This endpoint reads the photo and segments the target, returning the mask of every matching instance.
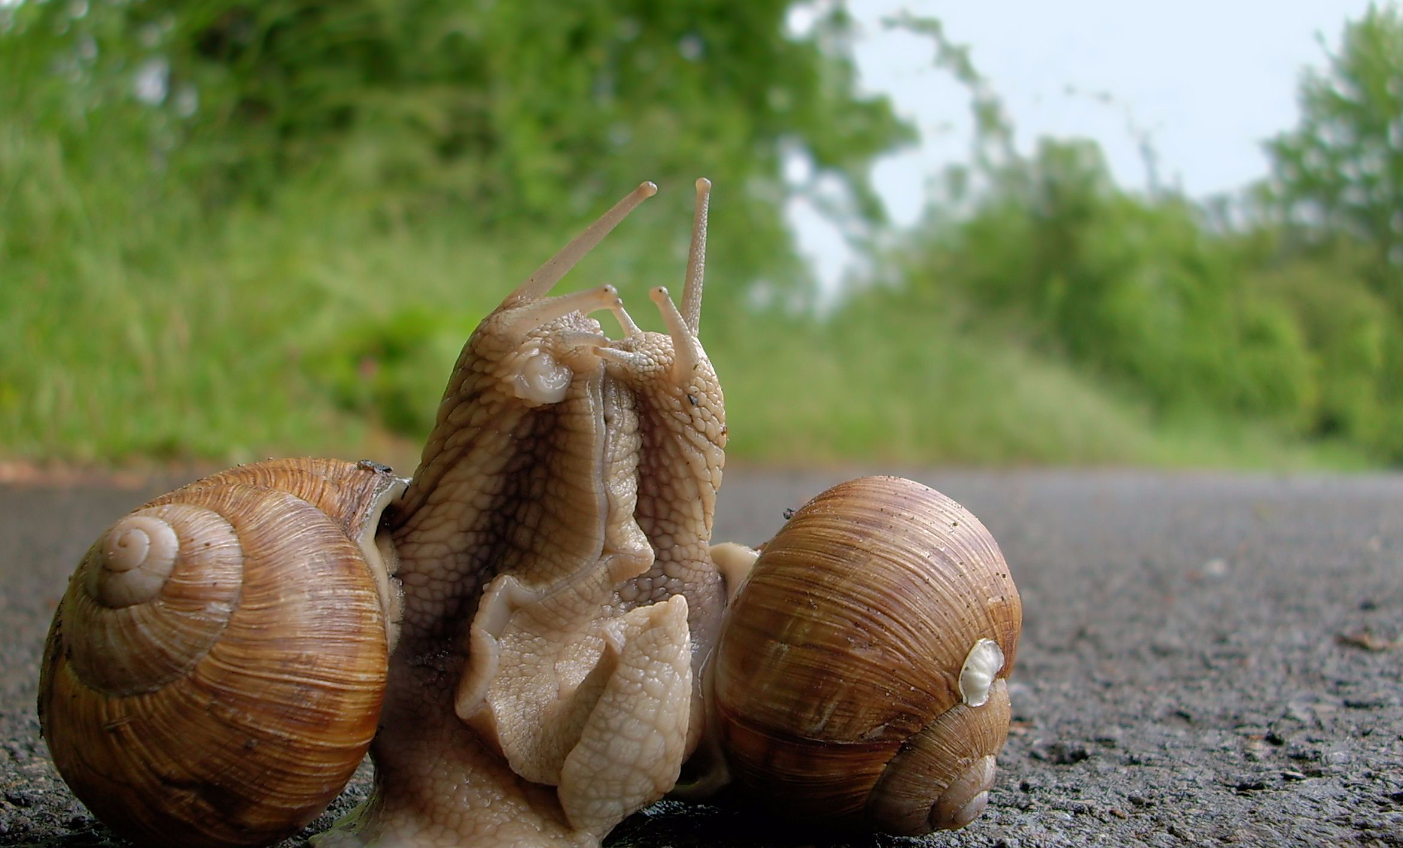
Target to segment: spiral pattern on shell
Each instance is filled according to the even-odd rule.
[[[304,826],[339,792],[359,763],[376,729],[388,663],[385,580],[367,560],[365,535],[373,535],[379,512],[401,484],[383,471],[332,460],[282,460],[234,469],[163,496],[118,521],[91,548],[72,579],[52,625],[42,667],[40,719],[54,762],[80,799],[113,829],[142,844],[236,846],[270,843]]]
[[[733,777],[749,796],[789,817],[906,834],[965,825],[982,811],[993,777],[993,759],[1005,740],[1009,718],[1006,678],[1014,663],[1022,605],[997,544],[975,517],[948,497],[910,480],[869,476],[837,485],[808,502],[765,546],[730,613],[711,668],[716,727]]]

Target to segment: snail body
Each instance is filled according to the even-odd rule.
[[[283,460],[230,470],[158,498],[117,522],[94,544],[78,568],[55,615],[43,659],[39,716],[54,761],[79,798],[114,830],[142,844],[169,846],[272,843],[307,824],[340,791],[365,754],[375,731],[388,667],[389,629],[395,603],[388,568],[373,539],[382,509],[404,484],[377,468],[335,461]]]
[[[731,609],[709,673],[715,730],[731,775],[747,796],[797,819],[910,835],[966,825],[983,810],[1010,719],[1006,680],[1014,661],[1021,620],[1021,601],[996,542],[974,516],[944,495],[910,480],[869,476],[837,485],[808,502],[764,547]]]

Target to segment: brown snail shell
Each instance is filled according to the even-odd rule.
[[[111,829],[139,844],[165,846],[245,846],[271,843],[305,826],[340,792],[363,757],[375,731],[387,673],[389,621],[394,601],[386,564],[374,540],[380,512],[404,485],[381,467],[332,460],[275,460],[222,472],[154,500],[114,524],[91,548],[71,580],[51,627],[41,671],[39,717],[55,765],[78,797]]]
[[[797,819],[911,835],[966,825],[983,810],[1010,719],[1006,678],[1013,664],[1021,622],[1021,601],[996,542],[975,517],[948,497],[910,480],[870,476],[834,486],[803,506],[764,548],[730,613],[711,668],[716,730],[732,776],[744,795]]]

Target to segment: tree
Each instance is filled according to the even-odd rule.
[[[1403,17],[1398,8],[1372,6],[1362,19],[1346,24],[1338,51],[1330,53],[1327,70],[1307,69],[1299,87],[1301,118],[1297,127],[1270,140],[1265,147],[1272,160],[1274,191],[1294,231],[1312,245],[1337,245],[1343,241],[1364,245],[1372,260],[1375,283],[1394,303],[1403,306]]]
[[[914,135],[882,97],[859,94],[852,60],[840,47],[849,20],[839,4],[809,38],[790,37],[784,23],[794,0],[652,2],[593,0],[565,4],[483,3],[437,0],[254,3],[243,0],[99,2],[86,3],[24,3],[0,16],[0,75],[32,87],[38,75],[70,70],[69,93],[89,107],[96,91],[129,99],[137,73],[152,74],[144,98],[178,131],[172,147],[211,167],[217,190],[230,193],[274,192],[289,179],[313,169],[395,197],[441,198],[491,221],[525,215],[540,223],[576,220],[632,182],[709,173],[728,186],[751,188],[750,232],[762,231],[771,253],[783,253],[781,151],[801,147],[819,166],[845,182],[869,214],[878,209],[866,180],[871,159]],[[33,58],[25,77],[13,61],[22,53]]]

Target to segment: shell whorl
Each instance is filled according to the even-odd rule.
[[[339,792],[363,757],[377,726],[388,668],[387,612],[394,609],[385,562],[374,541],[380,511],[404,485],[383,469],[330,460],[285,460],[232,469],[162,496],[120,520],[88,550],[56,613],[42,664],[39,707],[41,725],[55,763],[80,800],[113,829],[142,844],[165,846],[241,846],[269,844],[306,824]]]
[[[110,528],[98,545],[100,565],[89,570],[90,591],[103,606],[117,608],[148,601],[158,594],[173,569],[180,547],[178,534],[168,521],[156,515],[135,514],[122,519]]]
[[[185,674],[208,653],[226,627],[241,594],[245,558],[236,529],[223,515],[205,505],[183,503],[146,507],[118,521],[91,548],[78,569],[66,603],[64,633],[74,670],[89,687],[110,695],[131,695],[154,691]],[[231,500],[267,500],[267,494],[243,488]]]

